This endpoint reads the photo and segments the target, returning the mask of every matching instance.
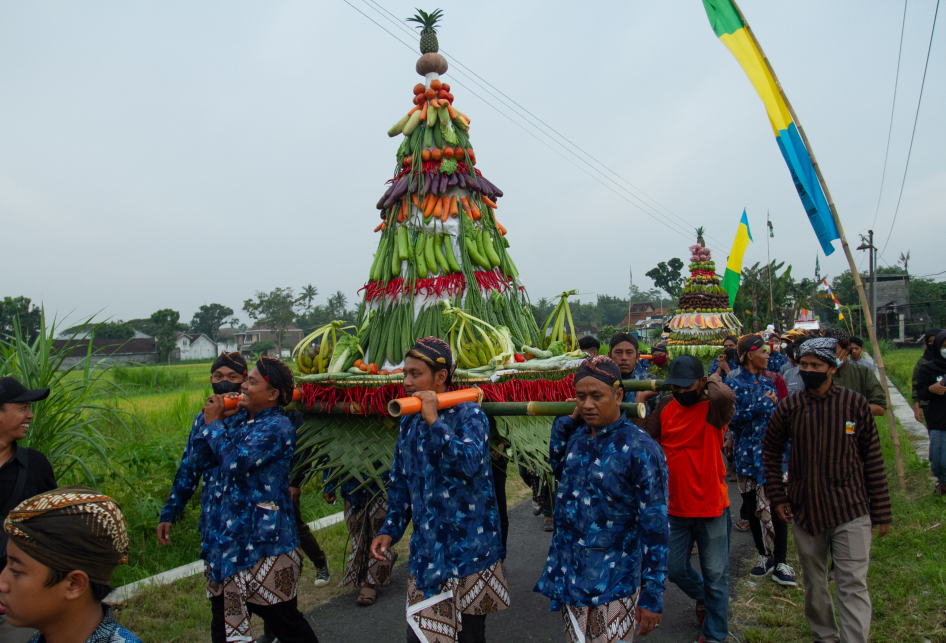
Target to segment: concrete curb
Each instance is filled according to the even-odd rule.
[[[113,604],[117,604],[131,599],[148,587],[167,585],[180,579],[203,573],[205,564],[203,560],[199,560],[192,563],[143,579],[125,585],[115,589],[106,597],[105,602]],[[308,523],[309,529],[318,530],[344,521],[344,512],[339,512]]]
[[[887,379],[890,396],[895,416],[903,428],[915,438],[910,444],[916,452],[921,461],[928,461],[929,449],[928,429],[914,418],[913,409],[888,377]]]

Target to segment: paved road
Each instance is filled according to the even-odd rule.
[[[530,502],[525,501],[509,509],[510,527],[506,565],[507,578],[510,585],[511,609],[488,616],[487,640],[496,641],[563,643],[564,639],[561,614],[548,612],[548,599],[532,591],[544,565],[550,542],[551,534],[542,531],[542,517],[533,517]],[[343,595],[307,613],[321,643],[349,643],[353,641],[368,641],[382,643],[403,643],[407,627],[404,613],[406,590],[406,564],[400,564],[395,567],[390,585],[382,590],[375,605],[367,608],[357,606],[354,602],[355,594]],[[663,624],[653,634],[639,640],[648,643],[687,643],[699,639],[700,631],[693,614],[693,602],[669,582],[665,597]],[[742,563],[752,552],[751,535],[733,529],[731,556],[732,567],[731,586],[735,585],[739,576],[746,572]],[[731,509],[735,520],[741,500],[735,486],[730,484]],[[693,565],[698,568],[696,556]]]

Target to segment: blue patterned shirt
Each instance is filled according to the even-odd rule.
[[[160,514],[160,522],[175,522],[185,508],[196,489],[202,477],[203,481],[201,500],[201,509],[198,527],[202,541],[202,558],[204,553],[208,523],[212,523],[213,510],[219,505],[221,492],[218,486],[218,472],[211,449],[204,441],[194,442],[205,426],[203,413],[199,413],[194,420],[177,473],[174,479],[171,492],[165,505]],[[241,410],[238,414],[223,421],[228,426],[245,419],[246,412]]]
[[[653,380],[657,378],[645,372],[639,372],[635,365],[635,369],[630,376],[626,377],[622,376],[623,379],[630,380]],[[626,391],[623,400],[624,403],[636,403],[637,391]]]
[[[428,427],[420,413],[402,418],[400,432],[395,448],[388,490],[388,514],[378,534],[389,535],[394,543],[399,541],[412,519],[414,528],[410,543],[409,571],[416,579],[418,589],[424,590],[426,597],[434,594],[442,582],[452,578],[459,578],[484,570],[506,555],[502,545],[498,508],[494,486],[489,446],[490,431],[487,417],[476,403],[463,403],[454,408],[441,411],[436,422]]]
[[[741,369],[739,373],[726,382],[735,393],[735,413],[730,423],[730,428],[734,437],[734,461],[737,475],[754,477],[761,485],[764,481],[764,472],[762,462],[762,445],[766,426],[777,404],[764,394],[769,392],[776,394],[775,383],[764,375],[753,375],[748,369]]]
[[[772,352],[769,357],[767,369],[775,373],[779,373],[781,369],[784,365],[789,363],[788,358],[783,354],[779,352]]]
[[[631,596],[640,589],[639,606],[652,612],[661,613],[667,572],[669,535],[667,463],[658,444],[623,415],[617,422],[595,430],[597,437],[592,437],[589,426],[568,417],[556,418],[550,440],[550,462],[556,477],[560,479],[554,512],[554,532],[545,569],[534,590],[552,599],[551,610],[559,610],[562,604],[582,607],[599,605]]]
[[[639,376],[646,374],[649,369],[651,364],[650,360],[639,359],[635,366],[634,375]]]
[[[289,419],[283,415],[277,406],[257,412],[251,420],[246,415],[228,425],[218,420],[204,426],[194,440],[197,449],[209,448],[213,456],[212,466],[218,467],[219,504],[206,524],[207,552],[204,558],[208,563],[211,579],[220,582],[242,569],[250,567],[262,558],[279,555],[295,549],[299,543],[289,491],[289,480],[295,441],[295,428]]]
[[[707,376],[714,374],[719,368],[719,359],[714,359],[711,364],[707,372]],[[739,367],[739,364],[736,358],[731,359],[726,360],[730,370],[730,373]]]
[[[103,620],[86,641],[86,643],[143,643],[140,639],[129,631],[117,623],[110,607],[106,604],[102,604],[103,614]],[[46,643],[46,638],[38,632],[31,637],[28,643]]]

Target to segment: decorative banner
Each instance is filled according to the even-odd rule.
[[[729,255],[723,280],[721,285],[727,291],[731,308],[733,306],[740,284],[743,256],[748,244],[752,239],[748,224],[747,215],[744,208],[731,251]]]
[[[839,302],[828,285],[826,278],[822,279],[823,284],[827,290],[834,304],[839,316],[839,321],[844,321],[844,316]]]
[[[831,242],[840,236],[813,166],[810,153],[801,138],[777,83],[748,26],[731,0],[703,0],[704,7],[712,27],[721,41],[731,52],[743,69],[764,104],[780,150],[787,164],[797,191],[821,246],[827,256],[835,251]]]

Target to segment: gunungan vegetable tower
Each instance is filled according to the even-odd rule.
[[[396,369],[417,337],[438,336],[450,343],[459,366],[467,369],[510,361],[520,345],[540,346],[540,336],[508,247],[507,230],[496,219],[497,202],[504,193],[482,174],[470,136],[470,118],[455,107],[450,85],[441,79],[448,69],[447,60],[438,52],[437,25],[442,13],[439,9],[429,14],[422,11],[410,19],[422,28],[416,72],[425,79],[413,87],[413,106],[388,132],[389,137],[401,137],[394,173],[376,206],[380,213],[380,239],[365,288],[360,342],[367,368]]]
[[[741,324],[730,308],[728,294],[721,286],[709,248],[705,246],[702,227],[697,229],[697,242],[689,248],[691,252],[689,268],[691,272],[678,302],[678,308],[670,322],[671,336],[668,345],[671,356],[687,353],[703,358],[714,357],[719,354],[719,349],[726,335],[740,335]]]

